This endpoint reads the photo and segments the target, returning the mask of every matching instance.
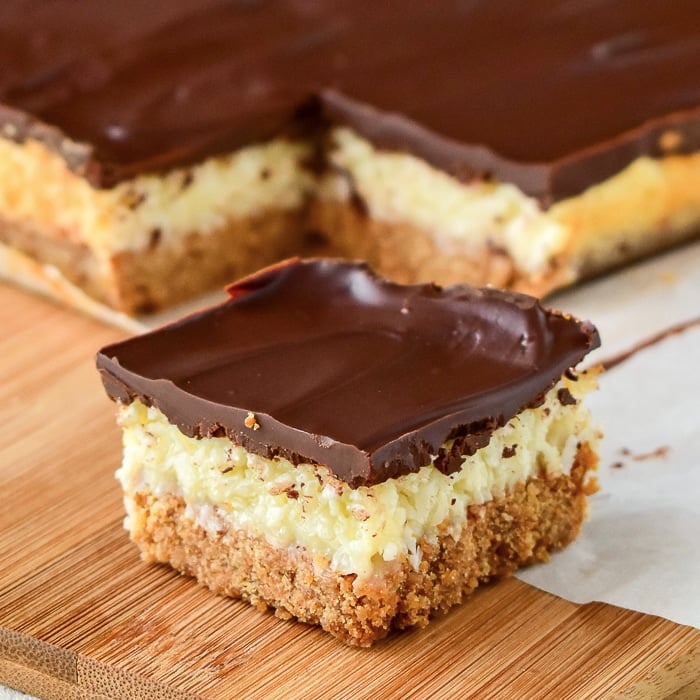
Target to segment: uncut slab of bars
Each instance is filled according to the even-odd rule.
[[[59,1],[28,8],[19,0],[7,0],[0,13],[0,227],[0,272],[86,308],[95,303],[135,315],[165,307],[295,253],[362,258],[396,281],[471,282],[543,294],[697,235],[700,218],[700,113],[694,82],[700,63],[693,44],[696,9],[692,3],[639,3],[632,9],[608,1],[574,11],[564,0],[547,0],[535,11],[485,2],[391,9],[375,7],[370,15],[351,0],[304,9],[291,2],[244,5],[194,1],[139,10],[139,23],[126,3]]]

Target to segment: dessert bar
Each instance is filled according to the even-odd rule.
[[[160,329],[103,349],[96,360],[107,392],[118,405],[125,454],[118,475],[123,486],[127,528],[146,562],[165,562],[219,593],[275,609],[276,615],[318,625],[350,645],[368,646],[394,629],[425,625],[432,615],[456,605],[481,583],[510,574],[519,566],[541,560],[576,537],[584,520],[599,436],[583,400],[596,385],[595,372],[575,370],[576,363],[600,342],[594,326],[544,308],[534,298],[513,292],[465,286],[399,285],[374,275],[365,264],[317,259],[279,264],[230,286],[230,300]]]

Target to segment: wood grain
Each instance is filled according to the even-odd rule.
[[[657,618],[603,605],[576,606],[510,579],[484,588],[465,604],[423,629],[395,635],[369,650],[349,649],[315,628],[261,614],[243,603],[220,598],[164,567],[143,565],[122,528],[121,492],[113,474],[120,460],[120,440],[112,406],[103,393],[92,361],[97,348],[120,337],[120,332],[10,287],[0,286],[0,495],[0,682],[49,698],[537,698],[700,698],[700,631]]]

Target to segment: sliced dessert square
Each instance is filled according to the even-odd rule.
[[[146,562],[166,562],[219,593],[273,608],[278,616],[317,624],[348,644],[367,646],[393,629],[427,624],[430,616],[462,601],[480,583],[509,574],[521,565],[544,559],[576,538],[585,515],[599,436],[583,400],[595,386],[595,373],[573,368],[599,341],[594,326],[542,307],[533,297],[487,288],[398,285],[376,276],[364,263],[291,260],[229,286],[230,300],[147,334],[102,349],[96,361],[108,395],[117,402],[125,452],[118,474],[123,488],[127,528]]]

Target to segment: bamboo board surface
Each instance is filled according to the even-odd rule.
[[[0,682],[46,698],[499,698],[699,698],[700,690],[700,631],[658,618],[599,604],[576,606],[511,579],[483,588],[469,601],[424,629],[398,634],[368,650],[349,649],[317,629],[261,613],[240,602],[220,598],[164,567],[144,565],[122,529],[121,493],[113,474],[120,460],[120,440],[112,406],[103,393],[93,362],[94,352],[123,333],[8,286],[0,285],[0,571]]]

